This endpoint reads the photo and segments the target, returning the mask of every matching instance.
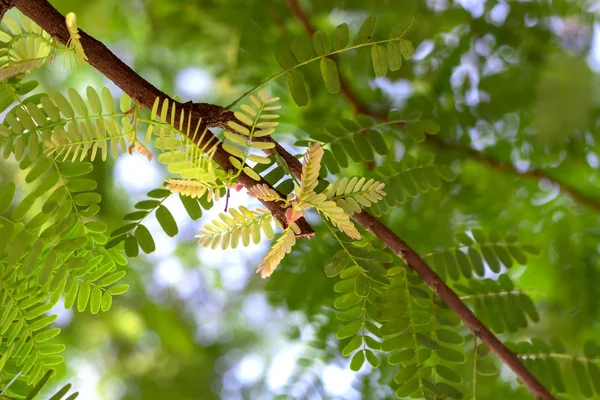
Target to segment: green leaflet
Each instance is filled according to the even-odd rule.
[[[131,236],[126,236],[124,240],[125,250],[126,255],[131,258],[134,258],[138,256],[139,250],[137,241],[135,237]]]
[[[386,49],[387,63],[389,67],[390,71],[396,71],[400,69],[402,65],[402,54],[399,43],[398,41],[391,41],[387,43]]]
[[[161,226],[167,235],[172,237],[176,235],[178,231],[177,225],[172,215],[168,209],[165,206],[161,205],[156,209],[156,217]]]
[[[38,259],[43,248],[43,244],[39,241],[35,241],[31,247],[25,259],[23,266],[23,272],[26,276],[32,274],[37,265]]]
[[[451,344],[462,344],[464,341],[463,337],[460,334],[450,330],[444,329],[438,329],[436,332],[436,336],[440,341]]]
[[[367,349],[366,351],[365,349],[365,354],[366,358],[369,363],[374,368],[378,368],[379,364],[380,364],[379,360],[372,351]]]
[[[472,265],[476,274],[481,277],[483,276],[485,272],[482,258],[478,252],[472,248],[468,248],[468,255]]]
[[[140,224],[136,229],[134,233],[135,237],[137,240],[142,250],[147,254],[149,254],[155,251],[155,243],[149,231],[144,225]]]
[[[357,336],[354,336],[346,345],[342,350],[342,356],[343,354],[346,358],[347,357],[360,347],[362,345],[362,341],[361,337]]]
[[[347,325],[341,329],[336,333],[336,337],[339,339],[343,339],[352,336],[356,335],[362,326],[362,321],[358,320]]]
[[[36,343],[42,343],[48,341],[53,338],[57,336],[60,332],[60,328],[52,328],[43,331],[35,336],[34,339]]]
[[[89,300],[91,292],[91,288],[89,284],[85,283],[81,285],[80,284],[79,292],[77,296],[77,310],[78,312],[82,312],[86,309],[89,302]]]
[[[371,146],[368,141],[367,137],[364,135],[355,135],[354,140],[357,148],[362,158],[369,161],[374,159],[374,155]]]
[[[137,211],[127,214],[123,217],[124,221],[136,221],[142,219],[148,215],[150,211]],[[123,228],[119,228],[112,233],[117,234],[116,232],[121,230]],[[130,225],[134,226],[137,224],[132,224]]]
[[[349,29],[348,24],[342,23],[336,27],[334,34],[333,50],[339,50],[344,48],[348,45],[349,41]]]
[[[160,188],[159,189],[155,189],[148,192],[147,195],[148,197],[158,199],[163,199],[169,196],[170,196],[171,192],[169,190]]]
[[[286,74],[288,79],[288,85],[291,93],[294,100],[298,106],[304,106],[308,104],[308,94],[305,87],[304,76],[301,71],[293,70]]]
[[[334,256],[332,262],[328,263],[325,267],[325,272],[328,277],[333,277],[337,275],[345,268],[349,261],[346,255],[343,251],[338,251]]]
[[[65,296],[64,301],[64,305],[65,309],[71,309],[73,306],[76,300],[79,287],[79,285],[73,284],[66,293]]]
[[[112,304],[112,295],[108,291],[103,294],[101,302],[101,310],[104,312],[108,311],[111,308]]]
[[[197,199],[194,199],[188,196],[179,195],[179,197],[187,212],[190,217],[194,220],[198,220],[202,215],[202,210],[199,204]]]
[[[443,365],[437,365],[436,368],[436,372],[443,378],[451,382],[456,383],[461,383],[462,379],[459,374],[457,374],[454,370]]]
[[[102,98],[102,102],[106,111],[111,113],[115,111],[115,106],[114,99],[110,91],[107,87],[103,87],[101,91]]]
[[[384,46],[374,44],[371,48],[371,53],[373,66],[375,73],[377,77],[382,77],[386,75],[388,68],[386,51]]]
[[[414,48],[413,44],[409,40],[401,39],[400,38],[399,43],[400,50],[404,58],[408,60],[411,59],[414,53]]]
[[[12,345],[11,344],[0,359],[0,368],[3,368],[6,363],[6,362],[11,355],[15,346],[14,342]]]
[[[59,166],[62,175],[70,178],[79,176],[87,174],[93,171],[93,167],[91,163],[87,162],[77,162],[75,163],[60,163]]]
[[[363,297],[369,296],[368,295],[370,291],[370,285],[369,281],[365,275],[361,275],[357,277],[355,284],[355,292],[358,296]]]
[[[320,62],[320,68],[322,76],[328,92],[334,94],[339,92],[340,88],[339,75],[338,76],[337,66],[334,60],[327,58],[322,58]]]
[[[52,165],[52,161],[49,158],[43,157],[38,159],[33,168],[30,170],[25,178],[26,183],[30,183],[41,177],[44,173],[48,171]]]
[[[392,338],[386,339],[382,344],[381,349],[388,352],[393,350],[406,348],[408,346],[414,341],[412,335],[406,334],[396,336]]]
[[[422,125],[423,124],[418,123],[416,124],[409,125],[408,124],[407,133],[411,139],[418,143],[424,142],[425,138],[425,131]]]
[[[160,206],[161,202],[157,200],[144,200],[135,204],[135,208],[143,210],[151,210]]]
[[[350,366],[351,370],[355,371],[359,371],[361,368],[364,362],[365,358],[364,352],[360,351],[356,352],[351,361]]]
[[[24,255],[25,250],[31,240],[29,233],[24,230],[17,234],[15,238],[11,247],[9,248],[7,261],[9,265],[13,265],[17,263]]]
[[[390,38],[399,38],[404,36],[411,28],[414,22],[415,18],[413,16],[409,16],[404,19],[403,19],[401,23],[395,26],[392,30],[390,34]]]
[[[15,193],[16,187],[15,183],[9,182],[4,184],[0,193],[0,213],[6,212],[10,206],[12,200]]]
[[[81,206],[88,206],[96,204],[100,202],[101,200],[101,195],[97,193],[92,192],[88,192],[86,193],[80,193],[74,196],[74,200],[76,205]]]
[[[313,34],[313,43],[316,53],[321,56],[328,54],[331,50],[331,45],[326,35],[323,31],[319,30]]]
[[[362,44],[368,42],[371,38],[375,25],[376,21],[376,17],[370,16],[365,19],[360,28],[354,40],[354,45]]]
[[[54,371],[50,370],[45,373],[43,377],[29,393],[25,399],[26,400],[32,400],[41,390],[47,382]]]
[[[442,382],[441,382],[437,384],[437,387],[440,392],[444,397],[454,399],[459,399],[463,398],[463,396],[461,392],[454,387],[446,383]]]
[[[276,53],[275,56],[277,62],[281,68],[285,70],[293,67],[296,63],[292,55],[287,51],[283,51]]]
[[[104,277],[99,281],[96,283],[98,287],[103,287],[108,286],[118,281],[124,277],[126,273],[127,272],[122,270],[110,274],[110,275]]]
[[[95,314],[99,312],[101,305],[102,298],[103,294],[101,289],[98,287],[94,287],[91,292],[89,305],[90,307],[90,313]]]
[[[492,272],[499,273],[500,271],[500,264],[498,259],[495,254],[491,248],[486,246],[482,246],[481,251],[482,255],[486,262],[489,266],[492,271]]]
[[[291,45],[292,51],[299,62],[303,62],[309,60],[312,55],[312,47],[306,39],[302,38],[298,39],[294,39]]]
[[[124,284],[120,285],[113,286],[108,289],[108,293],[109,293],[114,296],[115,295],[119,295],[124,293],[128,290],[129,286],[130,285]]]
[[[409,396],[413,394],[419,390],[420,382],[418,379],[413,379],[407,382],[404,382],[396,392],[396,396],[399,398],[405,398],[403,397]]]
[[[477,363],[477,374],[487,376],[494,376],[498,374],[498,371],[493,361],[488,359],[484,359],[482,360],[478,360]]]
[[[81,116],[86,116],[88,113],[87,107],[83,99],[79,93],[79,92],[71,88],[68,91],[68,95],[72,105],[76,112]]]
[[[415,375],[417,374],[418,370],[417,366],[414,363],[403,368],[394,376],[394,380],[398,383],[403,383],[409,380]]]
[[[89,105],[93,114],[101,114],[102,112],[102,105],[99,97],[96,91],[93,87],[87,85],[86,90],[86,94]]]
[[[21,221],[25,216],[34,204],[38,197],[35,193],[31,193],[23,199],[17,206],[14,211],[11,218],[15,221]]]
[[[464,354],[459,351],[455,349],[443,346],[440,346],[437,353],[441,359],[454,363],[461,363],[465,362],[465,358]]]
[[[80,249],[88,243],[88,238],[85,236],[75,238],[61,241],[55,248],[56,253],[68,253]]]
[[[438,350],[440,347],[437,342],[436,342],[427,336],[421,333],[417,333],[416,336],[416,340],[422,345],[432,350]]]
[[[124,93],[123,94],[120,99],[120,109],[122,112],[126,112],[131,109],[131,99],[128,94]]]

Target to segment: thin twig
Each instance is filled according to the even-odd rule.
[[[230,190],[231,190],[228,186],[226,194],[226,200],[225,205],[224,212],[227,212],[229,203],[230,195]]]

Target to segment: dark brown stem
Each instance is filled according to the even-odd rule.
[[[492,352],[502,360],[526,386],[536,398],[547,400],[554,399],[548,391],[524,365],[518,357],[511,351],[482,323],[459,297],[423,260],[411,247],[380,221],[366,211],[352,215],[353,220],[374,235],[419,274],[433,292],[445,302],[463,322],[471,332],[490,348]],[[276,144],[277,153],[288,163],[289,169],[296,179],[301,179],[301,165],[300,161],[287,152],[284,148]]]
[[[518,357],[501,342],[474,314],[458,296],[423,260],[411,247],[386,226],[366,211],[352,215],[352,218],[365,229],[371,232],[391,250],[417,272],[433,292],[443,300],[454,312],[474,335],[487,345],[490,350],[508,366],[528,389],[535,398],[542,399],[555,399],[550,393],[525,366]],[[354,107],[357,113],[373,115],[352,92],[341,75],[340,82],[342,89],[342,93]],[[292,13],[300,22],[310,36],[316,31],[300,7],[297,0],[288,0],[288,4]],[[299,161],[290,155],[286,157],[278,150],[280,154],[288,163],[290,171],[300,180],[298,172],[301,168]]]
[[[222,126],[223,120],[221,114],[224,110],[220,106],[202,103],[196,104],[190,102],[183,104],[177,102],[145,80],[124,63],[102,43],[80,30],[81,42],[89,63],[113,82],[138,103],[151,109],[157,97],[162,101],[166,98],[171,103],[176,103],[176,109],[174,121],[179,122],[180,113],[185,112],[186,116],[191,112],[192,118],[191,127],[195,128],[199,120],[203,121],[200,129],[207,128],[206,134],[192,137],[192,132],[183,132],[202,148],[208,148],[210,144],[219,141],[207,127],[214,126]],[[57,38],[61,43],[67,43],[70,37],[65,22],[65,17],[45,0],[14,0],[13,5],[19,9],[22,13],[34,21],[53,37]],[[265,206],[281,224],[284,228],[288,225],[285,216],[285,210],[276,202],[261,201]],[[213,159],[226,171],[235,169],[229,160],[230,156],[218,143]],[[314,235],[314,231],[303,217],[296,222],[301,231],[298,237],[310,237]],[[271,187],[265,180],[256,181],[243,172],[238,179],[245,187],[249,188],[257,184],[265,184]],[[170,109],[166,120],[170,120]]]
[[[372,233],[397,255],[405,260],[407,264],[417,272],[435,294],[441,298],[454,312],[474,335],[480,339],[502,362],[510,368],[535,398],[547,400],[555,399],[550,393],[526,367],[516,355],[510,350],[481,322],[459,297],[423,260],[413,249],[382,223],[366,211],[353,215],[353,219],[363,227]]]
[[[228,187],[227,189],[226,196],[226,200],[225,205],[224,212],[227,212],[229,203],[230,195],[231,188]]]
[[[469,147],[447,141],[436,136],[426,135],[426,143],[438,148],[456,151],[460,153],[463,158],[468,158],[477,161],[497,170],[517,175],[537,181],[541,179],[546,179],[559,187],[562,192],[567,194],[574,200],[596,211],[600,212],[600,199],[592,197],[582,192],[569,184],[549,175],[544,171],[537,169],[522,171],[517,170],[513,164],[500,161],[490,158],[479,152]],[[347,82],[343,75],[340,74],[339,78],[340,82],[340,91],[343,96],[352,106],[357,114],[363,114],[368,115],[379,121],[387,121],[387,115],[369,109],[356,95]],[[292,14],[300,23],[307,34],[311,36],[316,32],[316,28],[312,25],[308,17],[300,7],[297,0],[288,0],[288,6]]]
[[[377,237],[417,272],[437,295],[458,315],[468,328],[484,342],[498,356],[508,365],[536,397],[542,399],[554,399],[550,394],[524,366],[517,357],[496,338],[475,316],[471,311],[460,299],[419,256],[416,252],[377,219],[366,212],[353,215],[354,220]],[[120,60],[104,45],[81,31],[82,45],[91,64],[142,105],[150,108],[157,97],[171,99],[138,75]],[[15,0],[14,5],[24,14],[34,21],[54,37],[58,37],[61,42],[66,43],[69,37],[64,18],[45,0]],[[189,111],[191,106],[196,118],[204,118],[204,124],[220,117],[217,117],[219,106],[201,105],[197,107],[188,103],[185,111]],[[288,153],[279,145],[276,149],[289,164],[292,174],[299,180],[301,168],[300,162]],[[214,160],[225,169],[230,169],[229,155],[219,147]],[[277,204],[267,202],[265,205],[276,217],[286,211]],[[306,236],[314,234],[312,228],[302,219],[297,221]],[[240,182],[249,187],[261,182],[254,181],[243,173],[240,177]],[[216,140],[212,134],[199,145]],[[184,111],[185,106],[181,105],[180,112]]]

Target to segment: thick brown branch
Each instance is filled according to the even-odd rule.
[[[113,82],[131,97],[147,108],[152,108],[157,96],[162,100],[166,98],[172,103],[176,104],[176,113],[174,121],[179,122],[179,112],[192,112],[191,126],[196,127],[198,119],[202,119],[202,127],[215,126],[221,126],[221,117],[222,107],[208,104],[179,103],[172,99],[140,76],[124,63],[103,44],[80,30],[82,46],[88,58],[89,63]],[[63,43],[67,43],[70,37],[65,22],[65,18],[45,0],[14,0],[13,5],[43,28],[48,33]],[[219,143],[213,159],[226,171],[235,169],[229,161],[230,156]],[[286,227],[285,209],[275,202],[261,201],[265,206],[284,227]],[[209,129],[205,135],[198,135],[194,139],[196,143],[203,147],[218,140]],[[297,237],[309,237],[314,235],[314,231],[303,217],[296,222],[302,232]],[[257,184],[264,184],[271,186],[264,180],[256,181],[243,172],[238,179],[240,183],[249,188]],[[191,137],[192,132],[183,132]]]
[[[363,227],[371,232],[399,257],[403,258],[408,265],[416,271],[427,284],[455,313],[473,334],[481,340],[504,364],[510,368],[535,398],[549,400],[554,398],[550,393],[526,367],[518,357],[509,349],[481,322],[459,297],[423,260],[418,254],[392,231],[370,214],[364,211],[354,215],[353,219]]]
[[[553,399],[550,394],[524,366],[517,357],[500,342],[475,316],[471,311],[445,283],[424,262],[409,246],[378,220],[365,212],[352,216],[358,223],[377,237],[399,256],[403,258],[448,305],[463,321],[467,327],[485,343],[510,367],[536,397],[544,399]],[[167,96],[142,78],[122,62],[100,42],[81,32],[83,47],[91,64],[144,106],[151,107],[157,97],[163,98]],[[15,0],[14,4],[22,12],[64,43],[69,37],[64,21],[64,17],[44,0]],[[225,169],[230,169],[229,155],[219,147],[214,160]],[[284,156],[289,165],[294,176],[301,169],[299,161],[289,154]],[[257,183],[244,174],[240,179],[243,184],[251,186]],[[279,205],[264,204],[276,215]],[[304,222],[302,228],[309,234],[313,234],[312,229]],[[205,106],[207,113],[215,112],[217,106]],[[280,145],[277,150],[282,156],[287,153]],[[205,116],[205,122],[211,123],[211,116]],[[202,111],[194,109],[197,119]],[[205,141],[213,140],[214,136],[210,135]]]
[[[552,395],[524,365],[519,358],[502,343],[473,313],[457,295],[423,260],[411,247],[386,226],[366,211],[351,216],[355,221],[364,228],[372,233],[391,250],[417,272],[430,288],[435,293],[447,304],[470,330],[478,338],[513,371],[535,397],[541,399],[553,399]],[[298,4],[297,0],[288,0],[288,4],[291,11],[300,21],[309,35],[312,35],[315,31],[306,15],[302,11]],[[344,82],[341,86],[347,88],[342,92],[354,106],[358,113],[370,114],[367,110],[348,88],[348,86],[340,75],[340,83]],[[290,155],[284,159],[289,163],[290,170],[296,175],[301,163]],[[300,179],[299,175],[295,178]]]
[[[380,221],[366,211],[352,215],[351,217],[361,226],[373,234],[391,250],[417,272],[430,288],[437,295],[447,304],[470,330],[475,335],[490,348],[492,352],[502,360],[527,387],[536,398],[543,399],[553,399],[553,397],[547,390],[525,366],[518,357],[505,346],[474,314],[459,297],[423,260],[420,255]],[[276,149],[288,164],[290,170],[296,179],[301,179],[301,165],[300,161],[287,152],[284,148],[276,143]]]
[[[477,151],[469,147],[443,140],[437,136],[427,135],[426,139],[426,143],[438,148],[454,150],[460,153],[463,158],[469,158],[477,161],[497,170],[518,175],[526,178],[535,180],[546,179],[559,187],[562,192],[567,194],[574,200],[596,211],[600,212],[600,199],[592,197],[582,192],[569,184],[549,175],[544,171],[535,169],[526,171],[518,171],[512,163],[507,163],[492,159]],[[387,120],[387,115],[370,110],[356,95],[352,90],[343,75],[341,73],[339,77],[340,83],[340,91],[343,96],[352,106],[357,114],[364,114],[372,117],[379,121],[383,121]],[[316,29],[311,23],[308,17],[300,7],[297,0],[288,0],[288,5],[291,12],[298,20],[307,34],[311,37],[316,31]]]

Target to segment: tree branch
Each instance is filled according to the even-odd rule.
[[[567,183],[555,177],[550,176],[547,172],[539,169],[533,169],[522,172],[517,170],[513,164],[504,162],[488,157],[477,151],[469,147],[458,144],[448,142],[436,136],[431,136],[427,135],[427,142],[439,148],[458,151],[463,157],[475,160],[496,170],[516,175],[538,182],[543,179],[547,180],[558,187],[560,191],[569,196],[576,202],[581,204],[597,212],[600,212],[600,200],[583,192]]]
[[[363,211],[350,217],[365,229],[373,234],[408,265],[419,274],[433,292],[443,300],[454,312],[474,335],[487,345],[489,349],[507,365],[524,384],[535,397],[540,399],[549,400],[554,398],[548,391],[524,365],[518,357],[511,351],[481,322],[453,290],[426,264],[418,253],[379,220],[367,212]],[[275,142],[277,151],[288,164],[289,169],[296,179],[301,179],[301,171],[302,167],[300,161]]]
[[[483,154],[469,147],[447,141],[439,137],[426,134],[426,143],[441,149],[458,151],[463,157],[471,159],[486,165],[497,170],[513,174],[537,181],[541,179],[546,179],[559,187],[562,192],[567,194],[574,200],[600,213],[600,199],[592,197],[563,181],[557,178],[550,176],[543,170],[535,169],[524,171],[517,170],[513,164],[504,162],[487,157]],[[387,115],[369,109],[356,95],[352,90],[343,75],[339,73],[340,91],[343,96],[352,106],[357,114],[364,114],[372,117],[379,121],[383,121],[387,120]],[[298,19],[308,36],[312,36],[316,31],[316,28],[312,25],[308,17],[300,7],[297,0],[288,0],[288,6],[293,16]]]
[[[417,272],[433,292],[441,298],[455,313],[473,334],[489,347],[488,348],[508,366],[528,389],[535,398],[544,399],[555,399],[550,393],[525,366],[518,357],[503,344],[473,313],[459,297],[423,260],[412,248],[385,225],[367,212],[363,211],[351,216],[355,221],[365,229],[371,232],[391,250]],[[291,11],[299,20],[311,37],[315,31],[310,22],[299,6],[297,0],[288,0],[288,4]],[[342,76],[340,76],[340,86],[347,89],[341,91],[353,105],[358,113],[371,114],[354,95],[349,89]],[[290,155],[283,158],[289,163],[290,170],[295,176],[301,167],[300,162]],[[295,178],[300,179],[299,175]]]
[[[551,395],[511,351],[507,348],[485,327],[459,298],[421,258],[418,254],[388,228],[374,217],[364,211],[353,216],[355,221],[372,233],[417,272],[437,295],[444,300],[453,311],[458,315],[468,328],[513,370],[534,396],[541,399],[554,399]],[[170,98],[138,75],[120,60],[104,45],[81,31],[81,42],[91,64],[142,105],[150,108],[157,97]],[[45,0],[14,0],[14,5],[24,14],[33,20],[51,35],[59,38],[65,44],[69,38],[65,23],[64,17]],[[197,118],[204,117],[204,123],[209,125],[219,118],[219,106],[186,104],[186,108],[193,107],[194,114]],[[278,151],[290,165],[290,169],[298,180],[301,169],[300,162],[288,153],[279,145]],[[230,168],[229,156],[220,146],[214,160],[225,169]],[[277,204],[266,203],[267,208],[276,215],[283,211]],[[240,182],[250,187],[257,183],[247,176],[241,175]],[[313,235],[313,231],[304,220],[305,235]],[[211,135],[206,141],[211,141],[215,137]],[[185,107],[180,104],[182,113]]]
[[[216,105],[189,102],[184,104],[177,102],[145,80],[124,63],[102,43],[80,30],[81,42],[90,64],[112,81],[126,93],[140,104],[151,109],[157,97],[162,101],[167,98],[170,103],[176,104],[176,108],[174,121],[179,121],[180,114],[191,112],[192,118],[190,126],[195,127],[201,119],[201,130],[213,126],[222,127],[223,119],[221,114],[225,109]],[[65,17],[45,0],[14,0],[13,5],[19,9],[22,13],[34,21],[53,37],[66,44],[70,38],[65,22]],[[287,221],[284,208],[276,202],[261,201],[283,227],[287,227]],[[225,151],[219,141],[214,156],[214,160],[226,171],[235,169],[229,160],[230,154]],[[193,137],[193,132],[183,132],[202,148],[206,148],[219,140],[208,129],[206,134]],[[295,222],[302,231],[296,237],[310,237],[314,235],[314,231],[303,217]],[[245,187],[250,188],[257,184],[265,184],[271,187],[264,179],[256,181],[243,172],[238,179]],[[166,120],[171,120],[171,107]]]

